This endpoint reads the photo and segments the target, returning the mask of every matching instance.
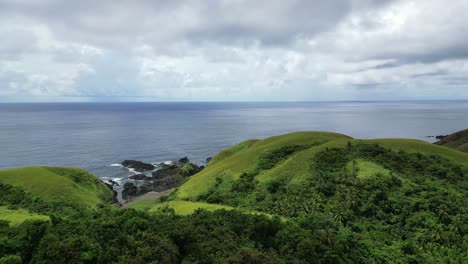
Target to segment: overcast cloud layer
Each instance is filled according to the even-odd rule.
[[[274,101],[440,99],[468,99],[468,0],[417,0],[413,1],[367,0],[302,1],[298,0],[195,0],[191,1],[173,0],[112,1],[104,0],[61,1],[57,0],[0,0],[0,101],[113,101],[117,100],[180,101]]]

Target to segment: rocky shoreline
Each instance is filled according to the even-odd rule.
[[[150,193],[165,193],[170,190],[172,190],[183,184],[188,178],[204,169],[204,167],[191,162],[186,156],[177,160],[156,164],[151,164],[136,160],[125,160],[119,164],[128,169],[135,171],[137,173],[127,177],[133,182],[125,182],[121,193],[122,195],[123,204],[138,198],[143,195]],[[107,185],[113,190],[117,198],[117,192],[116,190],[119,185],[116,181],[108,180]],[[207,163],[211,160],[211,157],[206,159]]]

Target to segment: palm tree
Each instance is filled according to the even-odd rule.
[[[327,225],[328,226],[324,226],[323,228],[316,231],[320,236],[322,240],[323,241],[327,242],[330,246],[333,244],[332,242],[334,231],[335,230],[331,227]]]

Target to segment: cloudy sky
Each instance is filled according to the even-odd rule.
[[[331,1],[285,0],[149,0],[133,1],[83,0],[79,1],[51,0],[0,0],[0,101],[294,101],[436,99],[468,99],[468,0],[418,0],[414,1],[372,0],[335,0]]]

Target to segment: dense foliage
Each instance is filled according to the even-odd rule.
[[[387,262],[415,263],[442,262],[462,263],[468,261],[468,214],[467,182],[461,168],[448,160],[439,156],[390,150],[374,144],[353,144],[349,143],[346,148],[328,148],[315,154],[310,161],[309,175],[299,182],[290,182],[288,178],[280,176],[273,180],[263,183],[255,179],[263,170],[246,171],[236,180],[221,174],[216,183],[206,194],[199,196],[198,200],[222,204],[284,216],[297,221],[302,227],[324,235],[329,239],[330,245],[336,246],[333,238],[345,232],[351,238],[359,241],[361,250],[366,251],[367,257],[364,262],[372,263]],[[361,174],[369,165],[381,168],[373,173]],[[271,168],[268,166],[260,166],[256,168]]]
[[[0,222],[0,257],[0,263],[20,263],[20,261],[35,263],[207,263],[331,263],[347,262],[364,257],[359,248],[356,238],[351,235],[349,230],[343,228],[337,236],[329,237],[326,229],[319,232],[312,232],[311,228],[321,227],[328,220],[319,218],[302,227],[296,224],[258,215],[248,215],[233,211],[220,210],[212,213],[200,210],[189,216],[178,216],[167,210],[154,214],[150,214],[133,210],[122,210],[108,208],[97,211],[88,211],[72,217],[52,217],[51,222],[27,221],[17,227],[9,227],[7,223]]]
[[[257,157],[256,164],[236,177],[228,172],[221,172],[207,192],[197,197],[198,202],[227,205],[244,211],[220,210],[213,212],[198,210],[193,214],[184,216],[175,214],[173,209],[162,206],[152,213],[102,204],[96,208],[57,200],[46,200],[34,197],[20,188],[0,183],[0,205],[13,209],[22,208],[49,216],[51,221],[28,220],[16,226],[0,220],[0,264],[7,263],[468,263],[468,183],[461,167],[442,156],[391,150],[375,144],[355,143],[350,142],[344,147],[321,148],[308,157],[303,165],[307,173],[301,179],[292,179],[282,174],[263,182],[260,177],[307,148],[294,144],[267,151]],[[178,199],[174,192],[161,201]]]
[[[62,215],[69,215],[74,214],[78,211],[83,211],[86,207],[79,203],[74,203],[69,201],[63,200],[53,200],[45,201],[38,197],[34,197],[20,188],[10,185],[0,183],[0,206],[6,206],[10,209],[22,208],[27,209],[31,212],[45,214],[52,214],[58,212]]]

